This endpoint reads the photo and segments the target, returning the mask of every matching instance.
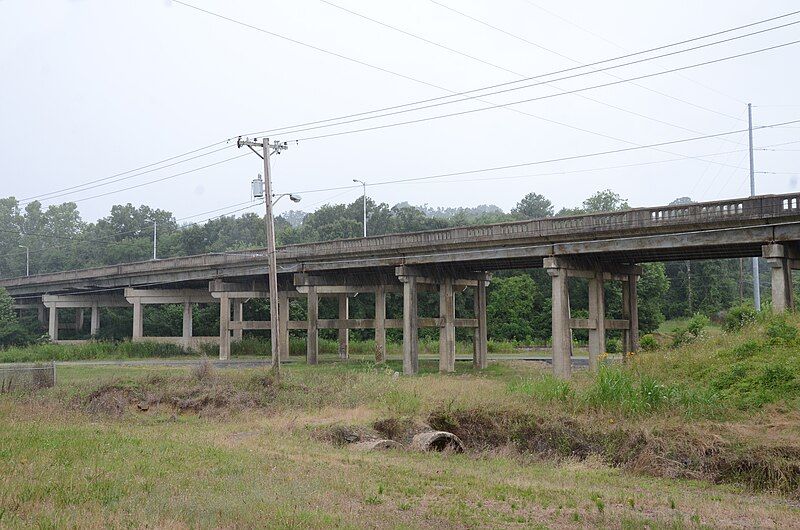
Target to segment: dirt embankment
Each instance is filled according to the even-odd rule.
[[[700,425],[634,427],[566,417],[544,417],[532,413],[474,410],[453,411],[440,409],[430,414],[427,422],[432,428],[452,432],[460,438],[470,452],[482,452],[499,448],[510,448],[519,453],[550,459],[599,457],[608,463],[632,471],[660,477],[702,479],[717,483],[741,484],[758,491],[775,491],[800,499],[800,445],[758,445],[707,430]]]

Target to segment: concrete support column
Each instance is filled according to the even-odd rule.
[[[477,322],[477,326],[475,329],[473,357],[473,365],[475,368],[482,369],[486,368],[488,364],[488,332],[486,308],[487,306],[486,281],[478,281],[475,288],[474,303],[474,311]]]
[[[440,356],[439,368],[440,372],[455,372],[455,351],[456,347],[455,326],[455,305],[453,283],[452,278],[445,278],[444,282],[440,284],[439,288],[440,296],[440,319],[441,319],[439,352]]]
[[[386,362],[386,330],[385,326],[386,314],[386,296],[385,287],[382,285],[377,288],[375,295],[375,324],[376,362],[381,363]]]
[[[135,341],[142,339],[143,335],[143,314],[142,309],[143,307],[141,301],[137,299],[134,299],[133,304],[133,321],[132,340]]]
[[[307,349],[307,364],[314,365],[318,363],[318,340],[319,336],[318,329],[318,296],[316,287],[309,287],[307,296],[308,304],[307,310],[308,314]]]
[[[762,255],[770,265],[771,269],[772,307],[774,313],[779,313],[793,309],[793,293],[792,268],[799,268],[800,264],[797,247],[792,245],[776,244],[769,244],[762,247]]]
[[[279,348],[281,352],[281,361],[287,361],[289,358],[290,348],[289,331],[288,326],[290,309],[288,293],[285,291],[279,291],[278,294],[279,316],[278,328],[279,338]]]
[[[233,303],[233,322],[242,322],[243,318],[243,301],[240,299],[234,299],[232,303]],[[233,341],[241,341],[242,339],[243,333],[242,329],[234,329],[233,332]]]
[[[46,322],[46,313],[47,309],[44,305],[39,305],[37,308],[37,314],[38,322],[43,326]]]
[[[639,352],[639,326],[638,305],[637,284],[639,276],[631,273],[628,277],[628,283],[629,303],[630,307],[629,311],[630,317],[630,342],[629,344],[631,352]]]
[[[793,297],[792,274],[787,258],[773,258],[767,260],[770,265],[771,273],[772,308],[774,313],[781,313],[793,309]]]
[[[97,303],[93,303],[91,310],[90,333],[91,337],[96,337],[98,333],[100,327],[99,310],[99,306]]]
[[[182,337],[182,346],[185,350],[189,350],[191,347],[191,341],[193,333],[193,306],[191,302],[184,302],[183,307]]]
[[[338,350],[340,359],[347,360],[349,356],[349,329],[345,328],[338,329]],[[341,320],[345,320],[349,318],[349,299],[347,293],[342,293],[338,295],[338,318]]]
[[[77,308],[75,314],[75,325],[74,330],[77,332],[81,332],[83,328],[84,324],[84,308]]]
[[[589,367],[592,372],[596,372],[599,368],[599,360],[605,351],[605,302],[603,282],[603,273],[597,273],[594,278],[589,278],[589,320],[594,322],[595,328],[589,330]]]
[[[403,372],[407,375],[412,375],[417,373],[419,368],[418,357],[419,350],[418,335],[419,326],[418,315],[418,291],[416,277],[412,276],[407,276],[403,281],[404,292],[403,337]]]
[[[227,293],[223,293],[220,297],[220,333],[219,356],[220,360],[226,360],[230,359],[230,347],[231,343],[230,328],[229,329],[231,314],[230,299]]]
[[[567,270],[554,268],[547,271],[552,279],[552,332],[553,366],[554,376],[559,378],[566,379],[570,378],[571,374],[572,336],[570,325],[570,314]]]
[[[50,338],[52,342],[58,342],[58,332],[59,326],[58,309],[55,305],[49,308],[49,323],[48,330]]]

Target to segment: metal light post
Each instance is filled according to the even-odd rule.
[[[26,251],[26,277],[30,275],[30,266],[29,268],[30,263],[29,256],[29,247],[24,245],[19,245],[20,248],[24,248]]]
[[[270,143],[268,138],[262,138],[262,141],[238,138],[237,147],[247,146],[264,161],[264,198],[266,213],[266,238],[268,258],[268,277],[270,308],[270,325],[273,369],[277,376],[280,372],[280,366],[281,352],[279,351],[280,345],[278,338],[279,322],[278,291],[278,281],[275,237],[272,192],[270,156],[288,148],[286,143],[277,141]],[[254,146],[263,148],[260,154]]]
[[[363,190],[363,237],[367,238],[367,205],[366,198],[367,200],[366,193],[366,182],[362,181],[358,179],[353,179],[353,183],[354,182],[362,184]]]

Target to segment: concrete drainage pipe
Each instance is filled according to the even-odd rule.
[[[424,451],[443,451],[464,452],[464,447],[462,441],[455,435],[451,433],[443,431],[428,431],[417,434],[413,438],[411,444],[412,449]]]
[[[354,450],[365,451],[377,451],[401,448],[401,444],[395,441],[386,439],[380,439],[378,440],[369,440],[356,443],[351,446]]]

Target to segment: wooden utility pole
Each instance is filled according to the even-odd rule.
[[[265,221],[266,227],[266,237],[268,260],[268,277],[270,308],[270,329],[273,371],[279,376],[281,359],[279,335],[279,312],[277,266],[272,193],[270,155],[279,153],[288,147],[287,143],[275,141],[271,145],[268,138],[264,138],[260,141],[238,138],[237,147],[246,146],[263,159],[264,167],[264,195],[266,215]],[[254,146],[262,147],[262,154],[257,151]]]

